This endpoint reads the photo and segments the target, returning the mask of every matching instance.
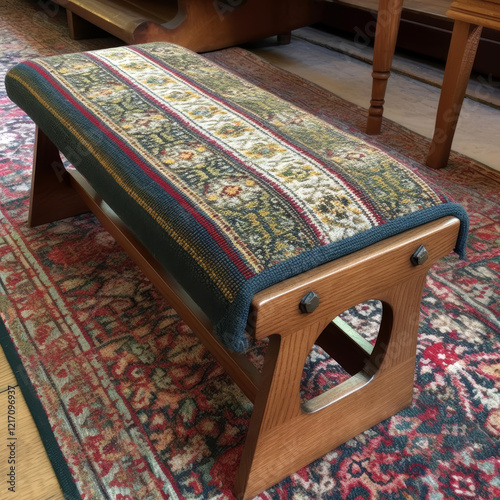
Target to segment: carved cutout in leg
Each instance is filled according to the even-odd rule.
[[[333,322],[329,323],[316,342],[329,356],[338,362],[342,367],[346,371],[352,376],[362,370],[368,360],[373,348],[365,339],[355,332],[354,335],[339,323],[337,317]]]
[[[450,251],[456,240],[458,225],[437,221],[374,245],[356,256],[340,259],[315,272],[315,276],[300,278],[300,286],[294,278],[261,292],[254,298],[255,338],[269,331],[270,345],[266,354],[262,382],[259,388],[235,486],[237,498],[247,500],[282,480],[299,469],[408,406],[412,400],[417,338],[422,291],[428,269],[433,262]],[[319,341],[329,350],[352,349],[352,342],[345,341],[335,328],[328,326],[345,309],[370,299],[380,300],[383,305],[383,316],[374,348],[358,350],[358,359],[350,369],[360,368],[348,380],[305,402],[300,402],[300,381],[306,359],[313,345]],[[323,299],[317,309],[309,314],[298,312],[297,305],[307,290],[314,290]],[[432,258],[423,265],[415,266],[409,260],[418,244],[425,244]],[[350,361],[353,356],[342,354],[338,358]],[[335,335],[331,343],[327,338],[329,332]],[[375,255],[380,266],[372,266]],[[365,251],[370,253],[370,259],[362,257]]]
[[[411,403],[421,295],[425,279],[424,272],[377,294],[385,307],[379,335],[375,346],[364,367],[347,381],[304,403],[300,404],[300,379],[306,358],[320,334],[325,335],[331,330],[321,321],[314,322],[307,328],[283,337],[272,336],[264,367],[263,386],[258,394],[237,478],[236,491],[239,499],[248,499],[275,484],[304,465],[313,461],[346,441],[394,414]]]

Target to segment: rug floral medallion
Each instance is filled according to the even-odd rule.
[[[253,406],[170,307],[92,215],[87,214],[30,229],[27,224],[34,127],[30,119],[7,99],[3,85],[0,90],[0,314],[9,334],[3,349],[15,348],[24,368],[27,399],[36,399],[43,408],[35,418],[48,421],[49,432],[61,453],[60,476],[74,484],[65,489],[67,498],[166,499],[233,499],[232,489]],[[446,170],[434,171],[422,166],[429,141],[386,120],[383,134],[373,139],[362,135],[367,112],[318,87],[270,65],[243,49],[229,49],[205,55],[213,61],[340,127],[370,141],[409,166],[467,209],[471,223],[466,261],[451,255],[438,262],[429,273],[422,301],[413,405],[352,439],[260,495],[260,499],[490,499],[500,497],[500,276],[500,175],[454,152]],[[46,1],[6,0],[0,6],[0,64],[2,75],[18,61],[36,56],[90,50],[119,44],[113,38],[79,41],[69,40],[62,10]],[[312,351],[304,369],[302,393],[304,400],[345,379],[347,375],[318,348]],[[381,312],[377,301],[370,301],[347,311],[342,318],[373,342]],[[265,348],[265,344],[252,346],[248,356],[259,366]]]

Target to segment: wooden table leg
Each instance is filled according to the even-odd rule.
[[[403,3],[403,0],[379,0],[379,4],[373,60],[373,73],[372,98],[370,104],[367,126],[367,133],[371,135],[379,134],[381,130],[383,111],[386,89],[395,50]]]
[[[443,82],[437,115],[434,134],[426,162],[427,166],[434,168],[443,168],[447,164],[455,131],[474,61],[481,33],[483,27],[456,20],[454,26]]]

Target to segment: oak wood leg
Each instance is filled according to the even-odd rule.
[[[380,133],[381,129],[384,103],[386,90],[392,64],[393,57],[395,50],[401,15],[403,0],[379,0],[379,4],[376,29],[373,59],[373,70],[372,97],[370,104],[367,126],[367,134],[374,135]]]
[[[249,499],[276,483],[297,469],[289,465],[288,456],[283,462],[279,459],[285,454],[294,454],[297,447],[296,435],[291,435],[279,444],[280,450],[276,456],[266,446],[274,441],[275,432],[282,428],[291,419],[301,416],[299,392],[300,382],[304,364],[317,336],[326,325],[316,324],[302,332],[284,337],[276,335],[271,336],[265,359],[261,388],[257,396],[236,480],[235,492],[238,499]]]
[[[247,500],[355,436],[402,409],[411,403],[421,296],[426,275],[432,264],[454,248],[460,224],[456,218],[444,218],[413,229],[315,269],[311,274],[307,273],[285,281],[258,293],[252,301],[254,333],[256,339],[270,337],[270,345],[266,354],[262,382],[257,395],[235,487],[237,498]],[[358,350],[358,372],[343,383],[306,402],[300,403],[300,381],[305,361],[313,344],[319,341],[341,360],[351,358],[336,355],[346,339],[339,340],[337,329],[328,327],[332,319],[350,307],[371,299],[380,300],[383,306],[382,322],[375,346]],[[312,290],[320,297],[319,306],[309,314],[303,314],[297,306],[307,292]],[[428,251],[429,258],[423,264],[415,267],[409,258],[422,243]],[[329,332],[336,338],[328,341]],[[347,349],[352,348],[351,341],[347,341]]]
[[[316,340],[326,326],[322,321],[314,322],[307,328],[284,337],[272,336],[264,367],[263,385],[256,401],[236,483],[236,494],[239,499],[249,499],[278,482],[305,465],[322,456],[346,441],[394,414],[410,404],[412,399],[417,337],[421,297],[426,275],[425,271],[376,295],[385,306],[381,327],[375,347],[363,369],[342,384],[301,405],[299,390],[305,360]]]
[[[84,213],[89,211],[85,204],[71,186],[70,177],[66,171],[60,157],[59,151],[38,126],[36,130],[30,204],[28,224],[32,227]]]
[[[455,23],[444,75],[433,138],[430,147],[426,163],[430,168],[443,168],[447,164],[455,131],[462,106],[480,38],[482,27],[457,20]]]

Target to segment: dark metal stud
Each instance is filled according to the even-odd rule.
[[[303,297],[299,304],[300,310],[304,313],[312,313],[319,305],[319,297],[314,291],[310,291]]]
[[[416,266],[422,265],[428,258],[429,257],[428,252],[424,245],[420,245],[418,248],[411,257],[410,259],[413,265]]]

